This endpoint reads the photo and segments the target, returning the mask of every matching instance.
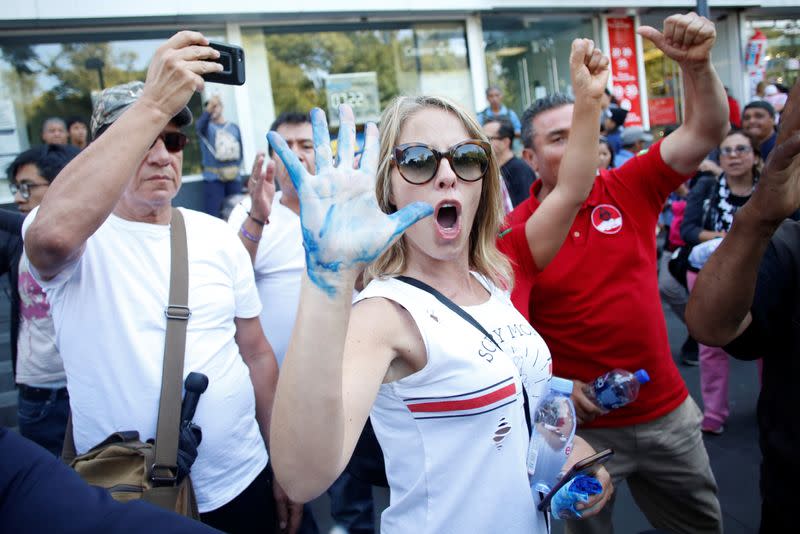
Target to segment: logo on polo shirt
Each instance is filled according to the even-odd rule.
[[[618,208],[609,204],[601,204],[594,208],[591,214],[591,221],[593,226],[600,232],[609,235],[617,234],[622,228],[622,215]]]

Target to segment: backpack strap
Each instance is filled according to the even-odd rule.
[[[216,154],[215,148],[212,146],[209,140],[198,132],[198,136],[202,142],[206,147],[214,158],[215,160],[217,159]]]

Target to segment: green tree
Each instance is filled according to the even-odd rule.
[[[453,38],[453,30],[440,31],[435,28],[416,28],[411,30],[365,30],[349,32],[300,33],[267,35],[266,40],[276,113],[292,110],[305,111],[315,106],[326,109],[327,103],[325,80],[329,74],[361,72],[376,72],[380,103],[382,107],[404,90],[418,91],[420,72],[467,70],[466,59],[450,47],[449,40]]]
[[[12,68],[12,72],[7,73],[3,81],[6,86],[16,86],[20,95],[25,95],[22,102],[27,124],[27,133],[32,145],[39,143],[42,124],[49,117],[61,117],[66,119],[73,116],[81,117],[88,122],[92,111],[92,96],[100,91],[100,75],[96,69],[87,67],[87,61],[94,60],[102,63],[102,75],[105,88],[135,80],[145,80],[146,68],[140,67],[139,55],[130,50],[113,51],[112,43],[101,43],[63,43],[56,54],[45,58],[35,46],[0,46],[3,58]],[[184,173],[200,172],[199,151],[193,128],[186,131],[192,140],[184,151]],[[199,97],[195,96],[189,104],[196,117],[202,111]],[[153,42],[154,51],[158,42]]]

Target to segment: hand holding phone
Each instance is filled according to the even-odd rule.
[[[215,42],[209,42],[209,46],[219,51],[220,57],[214,61],[222,64],[223,68],[221,72],[210,73],[203,75],[204,80],[214,83],[218,83],[230,85],[243,85],[245,82],[245,74],[244,53],[242,48],[238,46]]]
[[[573,465],[555,485],[538,505],[538,510],[543,511],[547,510],[553,497],[559,490],[576,476],[581,474],[594,476],[600,467],[610,459],[615,452],[611,449],[607,449],[579,461]]]

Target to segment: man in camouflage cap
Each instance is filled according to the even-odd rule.
[[[84,453],[118,430],[136,430],[144,441],[155,436],[160,393],[170,274],[170,226],[177,212],[185,220],[190,293],[183,375],[196,370],[210,379],[192,420],[202,428],[203,438],[191,473],[202,521],[227,532],[247,532],[259,525],[269,532],[275,518],[266,447],[278,365],[259,323],[260,304],[249,257],[231,229],[221,220],[186,208],[173,212],[171,204],[180,187],[185,136],[179,129],[193,120],[186,105],[194,92],[203,89],[203,74],[222,70],[205,36],[195,32],[179,32],[158,49],[149,66],[146,83],[132,82],[102,92],[90,122],[94,140],[58,177],[37,212],[28,217],[23,233],[32,273],[47,290],[69,387],[76,452]]]

